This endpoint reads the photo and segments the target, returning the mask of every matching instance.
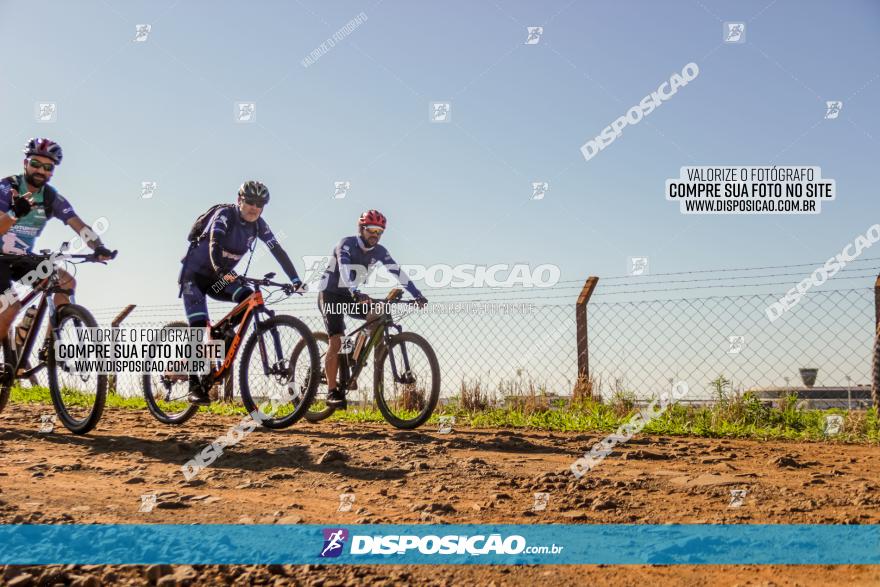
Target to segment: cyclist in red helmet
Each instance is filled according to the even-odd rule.
[[[363,302],[370,299],[357,288],[364,281],[369,270],[378,262],[382,263],[417,301],[420,306],[426,305],[427,300],[394,260],[385,248],[378,243],[387,226],[387,219],[380,211],[370,209],[364,212],[359,218],[357,235],[343,238],[334,248],[331,260],[322,278],[319,288],[318,305],[324,319],[329,339],[329,346],[325,360],[325,369],[328,386],[327,403],[339,409],[345,409],[347,405],[344,393],[337,389],[338,353],[341,347],[341,337],[345,331],[344,314],[364,321],[368,316],[361,312],[340,310],[357,302]]]
[[[60,144],[46,138],[31,138],[23,150],[26,156],[22,173],[0,179],[0,240],[3,255],[23,255],[21,260],[0,260],[0,295],[4,300],[16,298],[11,281],[21,279],[37,266],[24,255],[32,252],[37,239],[43,230],[49,218],[56,217],[72,228],[96,254],[100,260],[106,261],[114,257],[115,253],[106,248],[93,230],[79,218],[68,201],[49,184],[55,169],[62,162],[63,154]],[[0,340],[6,337],[20,304],[16,302],[12,304],[3,303],[0,309]],[[74,278],[63,269],[59,269],[62,287],[69,293],[58,293],[53,297],[56,308],[68,303],[76,285]]]

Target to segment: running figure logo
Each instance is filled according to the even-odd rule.
[[[546,194],[549,189],[549,182],[532,182],[533,193],[531,200],[540,200],[544,198]]]
[[[142,184],[141,193],[141,199],[148,199],[152,198],[157,188],[157,182],[153,181],[145,181],[141,182],[141,186]]]
[[[635,276],[648,274],[648,257],[630,257],[629,270],[629,274]]]
[[[527,27],[528,34],[527,39],[524,44],[531,45],[538,44],[543,33],[543,27]]]
[[[448,102],[433,102],[431,104],[430,119],[432,123],[445,123],[451,121],[451,104]]]
[[[344,545],[349,536],[349,531],[340,527],[335,529],[322,529],[324,539],[323,548],[319,556],[323,558],[337,557],[342,553]]]
[[[46,102],[48,103],[37,103],[35,108],[36,112],[36,120],[39,122],[57,122],[57,107],[56,103]]]
[[[351,188],[351,181],[335,181],[334,184],[335,192],[333,198],[336,199],[344,199]]]
[[[741,22],[724,22],[724,43],[741,43],[745,42],[745,23]]]
[[[256,105],[252,102],[238,102],[236,105],[236,122],[245,123],[255,122],[256,114]]]
[[[151,24],[136,24],[136,34],[134,42],[146,42],[151,31]]]
[[[842,102],[838,101],[826,101],[826,110],[825,119],[837,119],[842,108]]]

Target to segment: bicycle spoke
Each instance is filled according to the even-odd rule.
[[[259,352],[252,353],[248,358],[247,368],[250,396],[258,408],[262,419],[270,418],[275,419],[283,418],[296,410],[302,403],[308,388],[311,365],[307,353],[300,353],[299,360],[294,361],[295,350],[297,346],[303,344],[304,339],[299,331],[284,323],[277,323],[260,334],[257,345],[264,345],[266,356],[265,367]]]

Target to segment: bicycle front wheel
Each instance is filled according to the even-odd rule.
[[[328,388],[325,374],[322,369],[319,378],[320,380],[313,399],[308,410],[305,414],[305,419],[312,423],[317,423],[331,416],[336,409],[326,403]],[[321,360],[325,357],[328,349],[329,341],[328,335],[323,332],[315,332],[313,334],[319,349],[319,353]],[[292,361],[295,366],[299,361],[308,360],[306,356],[304,343],[301,343],[295,348]]]
[[[430,344],[423,338],[414,332],[403,332],[390,337],[390,344],[378,347],[374,368],[374,390],[377,406],[386,420],[394,426],[401,429],[412,429],[418,427],[429,419],[439,401],[440,387],[440,372],[438,360]]]
[[[273,429],[283,428],[291,425],[303,417],[314,397],[320,378],[320,359],[317,345],[311,331],[303,322],[292,316],[277,315],[261,323],[250,336],[244,347],[240,367],[240,386],[242,401],[251,416],[265,427]],[[302,345],[305,349],[294,363],[293,356],[298,345]]]
[[[149,411],[158,421],[166,424],[177,425],[185,423],[198,411],[198,406],[189,403],[188,399],[189,379],[186,374],[166,373],[145,373],[143,377],[142,385],[144,397]],[[188,323],[181,321],[168,323],[164,328],[168,329],[179,328],[188,328]]]
[[[86,308],[73,304],[68,304],[61,307],[57,312],[58,329],[53,331],[48,345],[47,370],[49,389],[56,412],[64,425],[71,431],[78,434],[85,434],[94,428],[101,417],[106,400],[107,376],[102,374],[72,372],[65,361],[58,362],[55,355],[56,336],[60,343],[76,344],[80,338],[77,333],[84,328],[96,328],[97,324],[94,318]]]

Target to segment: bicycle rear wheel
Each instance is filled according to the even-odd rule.
[[[83,328],[94,328],[98,326],[90,312],[84,307],[73,304],[68,304],[61,307],[57,313],[58,328],[52,332],[48,347],[47,360],[47,373],[50,392],[56,412],[64,425],[71,431],[78,434],[84,434],[92,430],[100,419],[105,405],[107,385],[107,375],[101,374],[72,372],[64,361],[58,362],[55,355],[56,334],[59,342],[75,344],[80,338],[76,333]]]
[[[0,412],[2,412],[8,402],[11,391],[14,381],[14,369],[15,357],[7,339],[0,347],[2,350],[2,356],[0,356]]]
[[[318,348],[312,333],[304,323],[293,316],[277,315],[261,323],[251,335],[244,346],[240,367],[240,386],[242,401],[249,413],[265,427],[273,429],[283,428],[291,425],[303,417],[314,397],[320,378],[320,362]],[[294,350],[301,343],[306,350],[295,364],[292,360]]]
[[[156,419],[165,424],[178,425],[185,423],[198,411],[198,406],[188,403],[189,380],[187,375],[168,373],[148,373],[143,375],[142,385],[144,397],[149,411]],[[168,324],[163,328],[189,328],[188,323],[181,321],[176,321]]]
[[[377,406],[387,421],[397,428],[404,429],[414,429],[429,419],[439,400],[440,388],[440,373],[439,364],[435,354],[429,343],[421,336],[412,332],[403,332],[390,337],[389,344],[378,347],[374,366],[374,390]]]

